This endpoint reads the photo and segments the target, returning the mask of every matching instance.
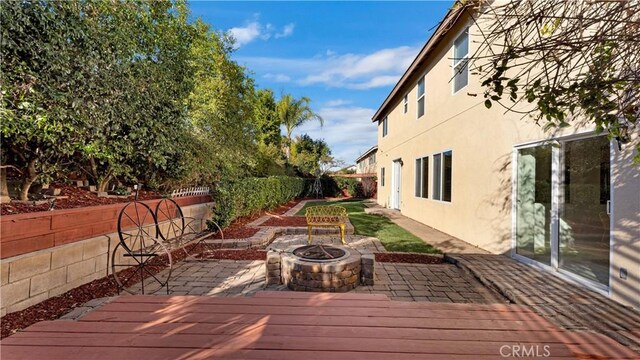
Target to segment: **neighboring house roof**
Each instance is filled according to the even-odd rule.
[[[357,163],[364,159],[374,152],[378,151],[378,147],[379,146],[375,145],[361,155],[355,160],[356,162]]]
[[[400,96],[404,96],[404,89],[407,84],[412,85],[417,79],[414,78],[420,74],[413,73],[422,66],[426,62],[428,57],[433,51],[437,45],[448,32],[457,22],[467,7],[460,5],[456,2],[449,10],[434,32],[425,44],[411,64],[386,98],[380,107],[372,117],[372,122],[378,121],[387,113],[390,108]]]

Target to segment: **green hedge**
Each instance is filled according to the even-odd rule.
[[[213,208],[213,220],[219,224],[223,228],[227,226],[235,219],[239,217],[252,215],[264,209],[272,209],[293,199],[301,195],[305,189],[305,183],[303,179],[295,177],[281,176],[274,176],[263,178],[247,178],[236,181],[229,181],[218,183],[215,187],[213,193],[213,200],[215,204]]]

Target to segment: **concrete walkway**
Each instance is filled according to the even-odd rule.
[[[487,287],[496,290],[513,303],[528,306],[540,315],[553,322],[562,328],[574,330],[591,330],[608,336],[635,351],[640,353],[640,311],[622,305],[600,294],[581,286],[566,281],[552,274],[516,261],[506,256],[491,254],[468,243],[404,216],[399,211],[383,208],[376,204],[369,203],[367,212],[382,215],[432,245],[440,249],[446,254],[445,258],[476,278]]]

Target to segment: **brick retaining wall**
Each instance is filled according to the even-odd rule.
[[[49,213],[39,213],[2,216],[2,260],[0,264],[0,316],[27,308],[44,300],[61,294],[79,286],[110,274],[109,256],[119,241],[116,229],[117,215],[124,204],[116,204],[89,208],[62,210]],[[209,218],[211,203],[201,203],[204,197],[186,197],[175,200],[182,206],[184,216],[200,219]],[[32,238],[39,239],[50,237],[54,240],[45,243],[34,240],[39,249],[13,256],[5,256],[5,243],[24,243],[24,245],[11,247],[8,249],[33,249],[30,243]],[[93,226],[90,218],[87,214],[92,214],[93,218],[102,219],[101,226],[96,225],[96,229],[107,230],[97,236],[83,230],[73,231]],[[62,230],[54,225],[64,223],[63,218],[74,219],[68,225],[78,224],[78,226],[64,226]],[[6,227],[13,227],[18,234],[8,231]],[[56,244],[54,239],[67,239]],[[154,206],[158,200],[147,202]],[[5,239],[5,233],[10,240]]]
[[[3,259],[78,241],[97,236],[117,232],[117,218],[121,210],[127,203],[116,204],[57,210],[49,212],[39,212],[2,216],[0,231],[0,258]],[[189,197],[177,198],[174,200],[182,207],[211,201],[210,196],[193,196]],[[153,209],[161,199],[143,201]]]

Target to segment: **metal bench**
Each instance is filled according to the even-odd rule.
[[[323,205],[319,206],[311,206],[306,209],[305,214],[308,230],[308,243],[311,244],[313,227],[339,227],[342,244],[346,244],[345,239],[345,229],[348,216],[346,209],[343,207],[332,205]]]
[[[207,232],[205,220],[185,217],[180,206],[173,199],[162,199],[156,206],[154,211],[146,204],[137,200],[129,203],[120,211],[117,224],[118,228],[119,241],[112,252],[111,261],[111,270],[118,287],[118,292],[122,289],[133,294],[140,290],[143,294],[147,291],[152,293],[166,287],[169,294],[168,282],[171,275],[173,260],[187,258],[195,259],[195,256],[214,250],[215,245],[205,240],[218,233],[224,238],[223,233],[218,224],[210,220],[206,222],[215,229]],[[129,289],[137,283],[141,284],[140,289]]]

